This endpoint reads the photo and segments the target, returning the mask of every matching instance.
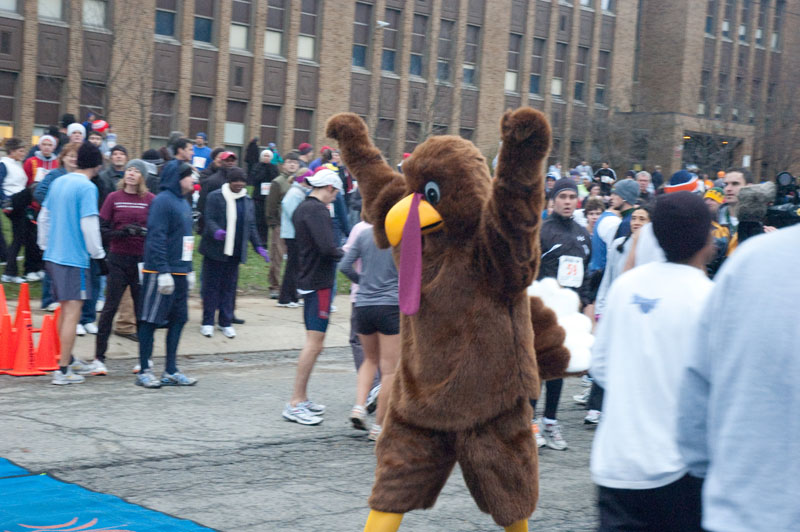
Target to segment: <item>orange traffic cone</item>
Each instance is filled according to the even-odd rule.
[[[30,316],[30,312],[21,311],[23,326],[18,333],[17,349],[14,369],[5,373],[14,376],[26,376],[45,375],[45,372],[36,369],[36,359],[31,330],[32,328]]]
[[[11,325],[11,316],[6,313],[0,319],[0,373],[2,373],[13,368],[15,353],[13,349],[14,341],[14,332]]]
[[[56,342],[57,334],[52,315],[46,315],[43,320],[38,348],[36,352],[36,368],[42,371],[54,371],[59,369],[58,362],[58,358],[59,354],[56,350]]]
[[[6,298],[3,285],[1,283],[0,286],[0,316],[7,314],[8,314],[8,310],[7,305]]]
[[[20,286],[16,311],[14,322],[14,326],[17,330],[17,335],[24,326],[23,317],[23,312],[31,312],[29,296],[29,287],[28,283],[22,283]]]

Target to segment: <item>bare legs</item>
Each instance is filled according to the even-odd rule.
[[[59,322],[57,325],[61,346],[61,350],[59,358],[59,366],[69,366],[71,359],[71,355],[75,340],[76,332],[76,327],[80,318],[84,301],[78,300],[69,300],[67,301],[61,301],[61,308]]]
[[[293,406],[308,399],[307,394],[307,386],[311,372],[316,361],[323,348],[325,333],[311,330],[307,330],[305,343],[299,357],[293,393],[290,403]]]

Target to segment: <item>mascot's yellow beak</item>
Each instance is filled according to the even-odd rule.
[[[386,216],[385,221],[385,229],[388,240],[392,246],[396,246],[401,242],[404,228],[411,206],[414,194],[410,194],[404,198],[392,207]],[[439,230],[444,223],[440,215],[432,205],[423,199],[419,201],[418,209],[421,229],[421,234],[427,234]]]

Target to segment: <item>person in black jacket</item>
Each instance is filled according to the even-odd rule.
[[[252,195],[255,208],[256,225],[258,230],[259,236],[263,244],[267,247],[269,229],[266,216],[266,204],[270,193],[271,183],[280,173],[278,167],[274,164],[272,164],[273,154],[272,150],[262,150],[260,157],[260,162],[256,165],[252,171],[251,178],[253,189]]]
[[[235,337],[236,333],[232,325],[239,265],[246,262],[248,240],[258,253],[269,263],[269,256],[260,239],[256,228],[253,201],[247,194],[246,186],[246,177],[243,171],[238,168],[230,173],[230,180],[219,189],[211,192],[208,196],[205,208],[205,226],[199,250],[204,257],[202,268],[202,280],[203,318],[201,331],[203,335],[209,337],[213,336],[215,312],[219,311],[218,324],[224,335],[229,338]]]
[[[555,184],[551,192],[553,203],[553,212],[542,225],[540,235],[542,257],[539,270],[538,279],[554,277],[562,287],[569,288],[577,292],[584,306],[591,303],[591,289],[590,278],[586,274],[591,254],[591,239],[587,231],[571,218],[578,204],[578,193],[576,185],[571,179],[561,178]],[[547,380],[545,406],[542,432],[547,446],[556,450],[565,450],[567,445],[562,436],[556,417],[557,409],[563,385],[563,379]],[[531,401],[535,411],[535,401]]]
[[[331,218],[328,207],[343,189],[342,182],[337,173],[329,169],[324,169],[306,178],[313,189],[308,196],[294,211],[292,219],[295,229],[295,244],[298,250],[300,267],[297,277],[297,288],[304,298],[304,320],[307,332],[304,347],[300,353],[292,398],[283,411],[283,418],[305,425],[316,425],[322,422],[325,407],[310,401],[307,395],[307,385],[313,365],[322,349],[328,322],[337,262],[344,254],[335,238]]]

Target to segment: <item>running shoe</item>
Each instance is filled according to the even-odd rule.
[[[161,384],[164,386],[192,386],[197,383],[197,379],[189,377],[178,371],[174,374],[170,374],[166,372],[163,372],[161,378]]]
[[[213,325],[202,325],[201,330],[201,334],[206,337],[210,337],[209,338],[213,337],[214,332],[214,328]]]
[[[584,424],[595,425],[599,424],[601,417],[601,411],[597,410],[589,410],[587,414],[584,419]]]
[[[79,336],[85,336],[87,333],[87,331],[83,324],[78,323],[76,327],[76,335]]]
[[[349,418],[352,424],[353,428],[360,430],[367,430],[366,421],[367,414],[366,410],[363,406],[359,405],[355,405],[352,409]]]
[[[135,384],[146,388],[155,389],[162,387],[162,381],[155,377],[155,375],[148,369],[138,374],[135,381]]]
[[[288,308],[298,308],[300,305],[296,302],[290,302],[288,303],[277,303],[278,308],[279,307]]]
[[[302,402],[298,403],[298,405],[308,410],[312,415],[321,416],[325,413],[325,409],[326,409],[325,405],[319,405],[308,399]]]
[[[588,402],[591,390],[591,388],[588,388],[581,393],[573,396],[575,402],[582,405],[586,405]]]
[[[134,367],[132,371],[132,373],[137,374],[141,371],[141,365],[137,363]],[[148,368],[152,369],[153,365],[152,363],[152,359],[151,358],[148,362]]]
[[[371,414],[376,410],[379,393],[381,388],[381,384],[376,384],[370,391],[367,397],[366,406],[366,411]]]
[[[89,323],[87,323],[83,325],[87,333],[92,334],[96,334],[98,333],[98,329],[97,325],[93,322]]]
[[[317,425],[323,422],[323,418],[315,415],[310,412],[300,404],[294,407],[287,403],[281,417],[287,420],[295,422],[302,425]]]
[[[37,282],[42,280],[42,277],[39,272],[29,272],[25,277],[25,281],[28,282]]]
[[[72,369],[68,368],[66,375],[59,370],[53,371],[53,378],[50,384],[57,385],[66,385],[73,384],[82,383],[86,380],[83,376],[73,373]]]
[[[549,448],[556,450],[567,450],[567,444],[562,435],[558,422],[550,423],[545,422],[543,431],[546,444]]]
[[[544,438],[541,434],[539,424],[537,419],[533,419],[531,423],[532,432],[533,432],[538,449],[539,448],[543,447],[547,444]]]
[[[105,364],[99,360],[95,359],[90,362],[85,362],[76,358],[70,365],[70,369],[79,375],[107,375],[107,370]]]
[[[368,439],[371,441],[377,441],[382,431],[382,427],[380,425],[374,424],[373,424],[370,430],[368,435]]]
[[[50,303],[44,310],[48,312],[55,312],[59,307],[60,309],[60,303],[56,302],[52,303]]]
[[[223,335],[230,339],[235,338],[236,336],[236,332],[233,326],[228,326],[226,327],[220,327],[218,328],[222,331]]]
[[[4,283],[10,283],[21,284],[26,282],[25,279],[19,276],[14,276],[2,274],[4,275],[0,276],[0,281]]]

